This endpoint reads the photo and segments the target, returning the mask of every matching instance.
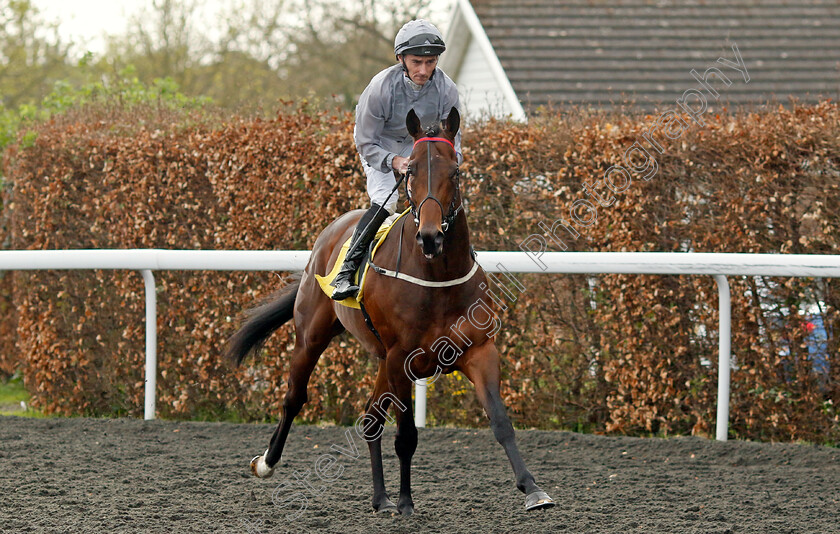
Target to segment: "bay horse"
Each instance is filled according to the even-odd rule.
[[[446,120],[424,131],[413,109],[406,116],[406,127],[415,142],[409,163],[405,187],[413,218],[404,216],[375,253],[377,268],[367,271],[362,310],[343,306],[324,294],[314,275],[330,272],[342,245],[351,235],[363,210],[346,213],[328,225],[315,242],[310,259],[299,280],[283,288],[265,304],[250,311],[247,319],[227,344],[226,355],[239,364],[249,352],[259,348],[273,331],[292,318],[296,334],[282,416],[265,453],[252,459],[251,470],[256,477],[269,478],[280,459],[292,422],[307,400],[307,387],[311,374],[323,351],[334,337],[347,329],[379,362],[373,392],[365,408],[363,432],[368,443],[372,470],[374,511],[412,514],[414,510],[410,480],[410,464],[418,442],[411,401],[413,379],[460,371],[475,385],[477,396],[488,417],[495,437],[504,449],[513,468],[517,488],[526,494],[525,507],[529,510],[554,506],[550,497],[538,487],[521,456],[500,393],[500,359],[493,338],[464,317],[486,295],[487,279],[472,254],[466,217],[461,202],[459,169],[453,142],[460,125],[459,112],[453,107]],[[389,498],[385,488],[381,451],[381,436],[388,408],[395,405],[396,427],[395,448],[400,464],[400,492],[396,506]],[[438,354],[417,348],[439,349]],[[365,310],[372,326],[365,323]],[[401,273],[399,278],[394,276],[394,268]]]

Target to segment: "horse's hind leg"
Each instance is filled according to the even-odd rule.
[[[497,440],[503,447],[514,470],[517,488],[526,494],[525,506],[527,510],[550,507],[554,505],[553,500],[536,485],[533,475],[529,472],[521,456],[515,441],[514,429],[508,417],[500,396],[500,362],[496,347],[492,342],[488,342],[474,350],[460,370],[475,384],[477,396],[489,419],[494,434]]]
[[[367,403],[363,427],[364,438],[368,443],[370,455],[374,491],[372,506],[376,512],[397,512],[397,506],[389,499],[385,487],[381,448],[381,438],[388,408],[391,402],[385,368],[385,361],[380,361],[373,393]]]
[[[328,343],[316,351],[308,347],[296,346],[291,361],[291,368],[288,383],[288,390],[284,399],[282,415],[279,423],[272,436],[269,447],[263,455],[255,457],[251,462],[250,466],[253,474],[258,477],[267,478],[273,474],[275,466],[281,458],[283,449],[294,419],[308,399],[306,391],[310,376],[322,352]]]
[[[292,422],[308,399],[307,390],[309,379],[321,355],[334,336],[342,332],[343,328],[335,315],[330,300],[323,298],[309,298],[305,295],[298,295],[299,302],[316,303],[314,310],[304,308],[309,304],[301,306],[301,311],[295,310],[295,324],[296,340],[291,360],[287,391],[284,401],[281,419],[270,441],[270,445],[265,454],[255,457],[251,462],[251,470],[254,475],[263,478],[271,477],[274,467],[280,459]]]

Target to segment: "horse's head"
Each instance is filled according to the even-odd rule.
[[[460,176],[454,142],[460,123],[460,117],[457,109],[453,107],[445,121],[424,131],[414,110],[409,111],[406,120],[407,130],[416,142],[409,160],[406,184],[406,192],[417,227],[416,239],[427,259],[431,259],[443,253],[444,234],[453,226],[456,217],[462,208],[459,187]]]

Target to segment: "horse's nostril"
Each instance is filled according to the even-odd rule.
[[[423,232],[421,231],[416,234],[416,238],[417,242],[424,254],[429,255],[438,255],[442,249],[443,235],[441,231]]]

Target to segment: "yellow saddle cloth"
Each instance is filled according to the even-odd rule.
[[[331,295],[334,288],[330,285],[338,273],[343,263],[350,245],[351,236],[343,243],[336,261],[331,270],[327,275],[323,276],[316,274],[315,276],[321,288],[327,296]],[[380,227],[375,235],[374,240],[375,244],[370,254],[370,260],[373,260],[376,252],[398,220],[407,214],[411,210],[407,209],[399,214],[395,214],[387,218]],[[366,258],[362,265],[355,274],[355,282],[360,288],[357,297],[350,297],[338,302],[345,306],[360,309],[360,303],[363,299],[364,284],[368,270],[370,266]]]

